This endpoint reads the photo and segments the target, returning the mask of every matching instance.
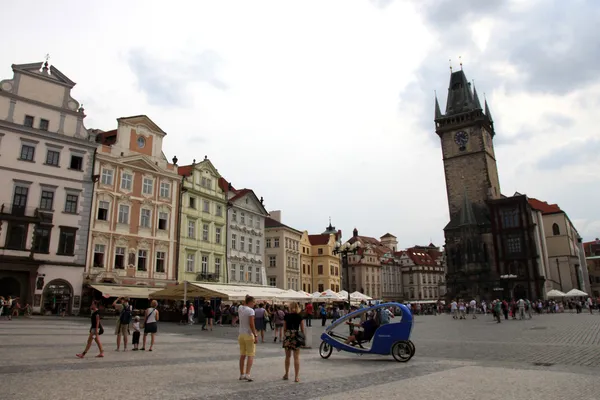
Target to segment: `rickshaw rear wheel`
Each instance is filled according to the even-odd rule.
[[[329,358],[331,356],[333,349],[333,347],[331,345],[324,341],[321,342],[319,349],[319,353],[322,358],[325,359]]]
[[[411,345],[406,341],[400,341],[393,344],[391,351],[392,355],[396,361],[401,362],[408,362],[412,358],[413,354],[413,349]]]
[[[410,345],[411,349],[411,357],[414,356],[415,352],[416,352],[416,348],[414,344],[411,340],[409,340],[406,342]]]

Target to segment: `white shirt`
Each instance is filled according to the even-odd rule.
[[[451,310],[456,310],[457,308],[457,304],[456,302],[452,302],[451,305]]]
[[[519,299],[517,303],[518,307],[524,307],[525,305],[525,301],[523,299]]]
[[[140,332],[140,322],[138,321],[132,324],[134,331],[139,332]]]
[[[146,324],[158,322],[156,320],[156,310],[152,307],[147,309],[148,313],[147,315],[148,315],[146,322]]]
[[[250,317],[255,317],[255,311],[251,308],[243,305],[238,307],[239,327],[239,334],[248,334],[253,335],[253,332],[250,326]]]
[[[475,307],[476,309],[476,304],[477,304],[475,300],[472,300],[470,303],[470,307],[474,309]]]

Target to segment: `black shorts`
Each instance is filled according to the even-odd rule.
[[[157,333],[157,323],[155,322],[151,323],[149,323],[145,324],[144,329],[144,334],[150,334]]]

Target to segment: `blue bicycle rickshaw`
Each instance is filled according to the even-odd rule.
[[[397,362],[407,362],[415,355],[415,347],[410,338],[413,325],[413,316],[408,307],[399,303],[383,303],[368,308],[356,310],[337,320],[327,328],[321,336],[322,342],[319,348],[319,353],[322,358],[326,359],[330,357],[334,349],[361,355],[365,354],[380,355],[392,355]],[[350,334],[342,333],[347,324],[350,328]]]

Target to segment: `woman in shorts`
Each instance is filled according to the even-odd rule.
[[[151,336],[151,340],[150,347],[148,351],[153,351],[153,347],[155,342],[155,335],[157,332],[157,323],[159,320],[159,313],[156,307],[158,304],[156,300],[152,300],[150,308],[146,309],[145,314],[144,332],[143,345],[141,349],[144,352],[146,345],[147,335],[150,334]]]
[[[100,319],[99,312],[97,307],[97,303],[94,301],[91,306],[92,313],[91,318],[91,326],[89,332],[87,343],[85,350],[81,353],[75,355],[79,358],[83,359],[91,347],[93,341],[95,341],[99,349],[99,353],[96,357],[100,358],[104,357],[102,344],[101,344],[99,336],[103,333],[104,330],[101,324]]]

